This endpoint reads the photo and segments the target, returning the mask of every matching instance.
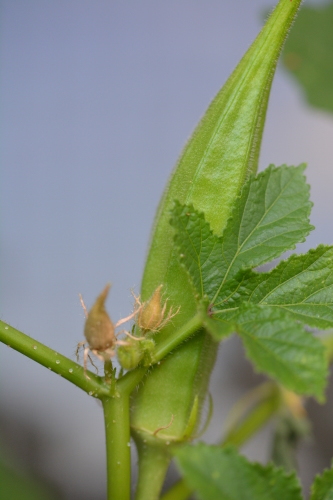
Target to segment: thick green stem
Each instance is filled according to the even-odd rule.
[[[41,343],[19,331],[4,322],[0,321],[0,341],[31,359],[48,368],[82,389],[89,394],[98,397],[108,394],[108,388],[104,383],[104,379],[96,375],[89,371],[85,373],[82,367],[68,358],[60,354]]]
[[[137,445],[139,457],[139,474],[135,500],[158,500],[164,481],[165,477],[171,458],[170,454],[166,451],[165,446],[156,445],[156,442],[145,442],[140,439],[137,441]]]
[[[129,398],[128,394],[117,393],[114,397],[106,397],[102,399],[104,415],[106,438],[107,468],[107,500],[130,500],[131,488],[131,464],[130,441],[129,404]]]

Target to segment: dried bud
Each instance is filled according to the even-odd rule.
[[[151,298],[145,303],[143,305],[139,312],[138,319],[138,326],[143,330],[150,331],[154,331],[158,330],[161,325],[163,321],[163,317],[165,312],[165,304],[162,308],[161,299],[161,289],[163,285],[160,285],[154,292]]]
[[[88,314],[85,324],[84,330],[84,334],[91,350],[104,351],[110,348],[113,348],[116,342],[115,332],[115,328],[105,308],[105,303],[110,287],[109,283],[98,297]]]

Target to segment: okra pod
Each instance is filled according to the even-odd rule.
[[[260,147],[271,84],[279,55],[285,39],[302,0],[280,0],[262,30],[223,87],[217,94],[186,145],[162,197],[157,213],[142,283],[141,298],[146,302],[158,287],[163,286],[163,296],[178,314],[153,336],[156,344],[195,315],[196,307],[195,295],[186,273],[179,263],[173,241],[173,230],[169,224],[170,212],[176,199],[183,204],[191,203],[198,210],[203,211],[214,232],[221,234],[236,198],[249,175],[257,170]],[[209,336],[201,329],[151,370],[132,399],[132,430],[142,456],[149,443],[153,446],[159,446],[167,450],[168,443],[182,442],[195,432],[217,350],[216,346]],[[139,481],[138,498],[155,498],[153,492],[145,493],[143,476]]]

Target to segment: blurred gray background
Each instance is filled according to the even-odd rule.
[[[139,289],[154,213],[168,177],[186,140],[214,95],[222,85],[260,29],[264,11],[274,6],[275,0],[154,0],[128,1],[94,0],[1,0],[1,319],[73,359],[76,345],[82,339],[84,318],[78,297],[80,291],[89,307],[108,280],[113,285],[108,304],[110,315],[115,320],[128,314],[132,303],[130,288]],[[103,499],[105,495],[105,456],[102,412],[96,401],[55,375],[1,344],[1,441],[5,455],[22,469],[50,480],[60,499]],[[333,116],[305,107],[300,91],[283,69],[279,68],[273,85],[260,163],[261,170],[270,163],[295,165],[307,161],[313,204],[312,222],[316,228],[301,249],[333,241],[332,202],[332,160]],[[238,340],[229,340],[221,347],[211,386],[216,410],[206,439],[212,443],[221,434],[223,421],[232,405],[248,388],[259,380],[243,357]],[[333,454],[332,401],[324,409],[311,402],[308,409],[315,419],[314,434],[317,440],[303,444],[300,456],[300,470],[306,489],[314,474],[329,464]],[[251,458],[264,461],[269,457],[270,435],[267,429],[243,449]]]

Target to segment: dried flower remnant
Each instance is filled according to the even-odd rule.
[[[167,299],[163,303],[161,290],[163,285],[159,285],[154,292],[149,300],[142,303],[140,297],[132,293],[135,299],[136,321],[137,332],[139,330],[143,333],[143,337],[131,337],[135,340],[140,340],[140,342],[129,341],[124,345],[117,349],[118,360],[123,368],[127,370],[132,370],[142,362],[144,366],[150,366],[152,363],[152,354],[156,345],[151,335],[161,330],[179,311],[179,307],[174,313],[172,306],[167,313]]]
[[[138,308],[138,313],[137,324],[140,329],[145,332],[156,332],[160,330],[179,312],[179,308],[174,312],[172,306],[166,314],[167,305],[167,301],[166,299],[163,305],[162,300],[162,295],[161,290],[163,286],[162,284],[158,286],[149,300],[141,304],[140,297],[135,297],[134,295]]]
[[[89,313],[80,294],[80,300],[85,313],[86,319],[84,330],[85,340],[81,342],[77,345],[76,354],[78,359],[80,348],[84,348],[84,369],[86,377],[89,378],[86,373],[88,357],[94,367],[95,366],[88,352],[93,353],[96,357],[105,362],[111,359],[115,354],[115,347],[118,345],[128,345],[128,342],[116,338],[121,334],[125,334],[135,340],[140,340],[136,337],[133,337],[130,333],[125,330],[116,333],[116,328],[129,321],[139,313],[137,308],[128,316],[120,320],[114,325],[105,308],[105,302],[110,289],[110,284],[108,284],[96,300]]]

